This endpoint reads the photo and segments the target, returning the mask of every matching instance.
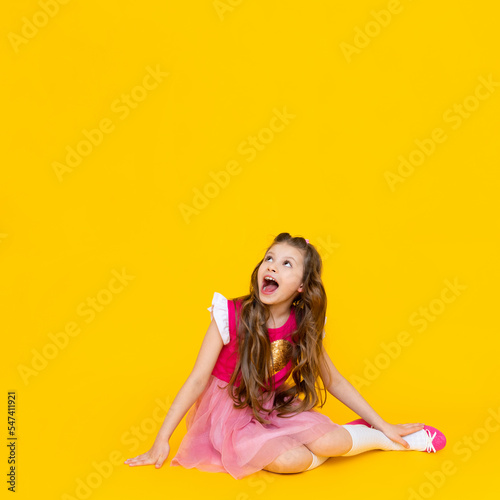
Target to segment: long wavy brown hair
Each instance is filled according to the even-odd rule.
[[[292,334],[292,371],[290,376],[294,384],[290,385],[287,380],[277,390],[271,382],[273,366],[270,340],[266,324],[270,316],[270,308],[259,299],[258,271],[263,259],[256,266],[251,274],[250,294],[231,299],[230,305],[236,308],[235,301],[242,301],[239,319],[237,314],[238,361],[227,388],[236,408],[251,407],[256,419],[262,423],[270,423],[260,415],[276,409],[278,417],[289,417],[317,406],[319,401],[322,407],[326,402],[326,388],[324,401],[318,397],[317,388],[321,391],[319,384],[320,364],[320,355],[322,351],[322,334],[325,322],[327,303],[326,293],[321,279],[322,261],[317,249],[301,237],[293,237],[288,233],[280,233],[268,248],[266,252],[276,243],[285,243],[303,251],[304,255],[303,291],[294,298],[297,328]],[[263,408],[262,394],[275,390],[274,402],[271,409]],[[238,388],[234,384],[236,380],[240,381]]]

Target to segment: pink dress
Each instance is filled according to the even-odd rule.
[[[234,408],[233,401],[226,390],[218,389],[227,386],[237,361],[237,336],[234,303],[215,291],[210,311],[216,322],[224,343],[207,385],[186,416],[187,431],[170,465],[197,469],[209,472],[226,472],[237,480],[261,470],[278,456],[288,450],[310,442],[339,427],[326,416],[313,409],[284,418],[276,416],[276,412],[262,414],[265,420],[270,420],[271,424],[261,424],[254,416],[251,408]],[[296,328],[295,309],[292,305],[290,316],[284,325],[278,328],[268,328],[275,370],[273,375],[276,388],[288,379],[292,369],[292,361],[290,357],[291,335]],[[264,394],[264,408],[271,408],[275,391],[269,391]],[[242,303],[237,302],[238,314]]]

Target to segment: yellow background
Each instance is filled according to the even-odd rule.
[[[244,499],[297,498],[411,498],[412,488],[420,498],[498,498],[497,454],[500,424],[488,417],[500,412],[498,389],[499,177],[498,119],[500,108],[500,86],[477,90],[481,78],[500,82],[498,7],[492,2],[413,1],[389,2],[269,2],[265,0],[173,2],[126,2],[68,1],[44,20],[42,4],[33,0],[14,2],[2,9],[2,166],[0,229],[0,259],[3,350],[2,380],[6,437],[7,390],[17,391],[17,498],[157,499],[162,498]],[[424,422],[444,431],[449,445],[437,454],[371,451],[354,457],[333,458],[311,472],[289,476],[260,472],[237,482],[229,475],[168,466],[185,433],[184,419],[171,438],[171,454],[162,468],[101,465],[117,455],[122,461],[150,449],[165,413],[157,401],[172,402],[192,368],[210,320],[208,308],[215,290],[228,298],[247,293],[252,270],[275,235],[283,231],[309,238],[324,257],[324,282],[328,297],[326,348],[338,368],[350,380],[365,376],[368,363],[383,363],[383,347],[405,330],[413,341],[359,390],[376,411],[390,423]],[[399,156],[406,158],[439,127],[447,137],[391,190],[386,176],[398,173]],[[76,166],[57,176],[54,163],[64,164],[68,146],[74,148],[105,120],[113,126]],[[356,414],[330,395],[321,411],[340,424],[357,418]],[[73,321],[82,329],[54,354],[49,336],[63,331]],[[180,208],[193,204],[194,193],[212,188],[206,207],[186,219]],[[55,356],[26,380],[21,372],[43,348]],[[409,319],[431,305],[442,310],[421,329]],[[225,187],[215,188],[210,173],[221,173],[229,164],[239,166]],[[266,132],[277,109],[295,116],[278,132]],[[439,302],[447,280],[465,286],[452,302]],[[114,273],[133,275],[121,291],[106,292]],[[83,314],[88,297],[109,302],[93,316]],[[169,73],[153,87],[147,68]],[[263,139],[253,156],[248,151],[249,135]],[[467,118],[457,119],[458,105],[475,108]],[[2,475],[5,479],[8,450],[4,445]],[[92,484],[86,494],[78,485],[86,481]],[[454,473],[438,473],[446,464]],[[389,20],[378,13],[392,9]],[[357,49],[346,57],[348,43]]]

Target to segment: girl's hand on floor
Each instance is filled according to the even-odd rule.
[[[424,428],[424,424],[420,423],[394,424],[390,424],[386,423],[380,430],[389,438],[393,441],[400,444],[408,449],[410,445],[405,441],[401,437],[418,431]]]
[[[167,442],[159,443],[155,442],[150,450],[144,453],[133,458],[126,459],[124,463],[130,466],[146,465],[150,465],[154,464],[156,468],[160,468],[168,456],[170,451],[170,447],[168,441]]]

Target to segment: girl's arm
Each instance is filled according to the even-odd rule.
[[[382,431],[389,424],[379,415],[375,411],[361,395],[353,385],[337,370],[323,346],[323,348],[320,365],[320,374],[327,391],[351,409],[375,428]]]
[[[169,409],[161,428],[158,433],[157,440],[169,440],[173,432],[184,416],[201,394],[205,388],[218,358],[220,352],[223,346],[222,338],[214,319],[212,319],[204,338],[194,366],[190,374],[178,393]]]
[[[369,423],[376,429],[382,432],[393,441],[400,444],[408,449],[410,445],[401,437],[415,432],[424,428],[424,424],[420,423],[398,424],[397,425],[391,424],[382,419],[347,379],[342,376],[335,367],[332,362],[323,346],[323,348],[320,365],[320,373],[328,392],[338,399]]]
[[[131,466],[155,464],[157,468],[161,467],[169,455],[170,449],[168,442],[175,429],[187,412],[202,393],[208,382],[221,350],[224,344],[215,321],[213,317],[199,351],[195,364],[189,376],[179,391],[169,409],[153,445],[150,450],[133,458],[127,459],[124,463]]]

